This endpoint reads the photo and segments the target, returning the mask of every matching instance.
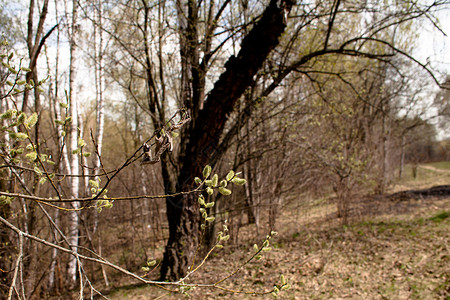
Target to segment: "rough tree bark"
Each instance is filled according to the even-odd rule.
[[[200,174],[202,170],[216,150],[226,122],[237,101],[247,88],[252,84],[254,76],[262,66],[268,55],[278,44],[281,35],[285,29],[287,16],[293,4],[292,0],[284,0],[280,1],[272,0],[265,10],[261,18],[243,40],[237,57],[231,56],[225,65],[225,70],[220,77],[209,94],[203,105],[203,109],[193,112],[193,119],[188,131],[183,134],[183,138],[186,142],[185,154],[180,156],[180,165],[182,166],[177,178],[178,189],[185,190],[190,189],[194,177]],[[181,278],[186,275],[189,265],[192,261],[198,241],[200,216],[198,210],[197,195],[191,194],[178,197],[166,198],[167,214],[169,225],[169,237],[166,247],[161,272],[162,279],[172,280]]]

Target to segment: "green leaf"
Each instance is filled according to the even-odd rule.
[[[42,177],[39,181],[40,184],[44,184],[47,180],[47,178],[46,177]]]
[[[205,205],[206,208],[210,208],[214,206],[215,204],[215,202],[210,202]]]
[[[65,109],[67,109],[69,107],[68,104],[61,102],[59,103],[60,107],[61,107]]]
[[[225,196],[231,195],[232,191],[228,189],[223,187],[219,187],[219,193],[220,193]]]
[[[195,177],[194,180],[194,182],[198,185],[199,185],[203,182],[202,181],[199,177]]]
[[[151,267],[156,265],[157,261],[155,260],[150,260],[152,261],[147,261],[147,266]]]

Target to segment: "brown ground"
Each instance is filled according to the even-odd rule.
[[[313,205],[307,210],[292,204],[285,209],[279,223],[279,233],[272,241],[273,250],[264,254],[261,260],[250,263],[234,277],[226,282],[224,286],[233,290],[266,291],[279,282],[280,274],[284,274],[292,287],[279,295],[279,299],[450,299],[450,225],[450,197],[392,197],[369,197],[358,203],[353,204],[352,217],[348,226],[344,226],[335,218],[334,205],[324,202]],[[256,240],[235,250],[224,248],[210,259],[200,273],[192,277],[192,281],[198,283],[215,282],[227,272],[232,271],[253,251],[251,247]],[[126,289],[120,289],[107,296],[112,299],[153,299],[166,293],[153,287],[135,287]],[[188,294],[194,299],[271,299],[271,295],[260,296],[224,293],[218,290],[197,288]],[[163,299],[186,299],[183,295],[168,295]]]

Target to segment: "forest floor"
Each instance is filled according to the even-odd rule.
[[[450,196],[392,196],[400,190],[424,189],[432,186],[450,184],[450,164],[428,165],[420,167],[416,178],[405,176],[392,189],[391,196],[368,198],[353,203],[351,217],[347,225],[343,225],[335,216],[334,206],[326,201],[317,201],[301,213],[297,207],[285,207],[278,223],[278,235],[271,240],[272,251],[265,252],[262,259],[249,263],[233,277],[224,282],[223,286],[230,289],[262,292],[267,291],[280,282],[280,274],[284,274],[291,286],[288,290],[280,292],[278,299],[450,299]],[[214,282],[223,277],[227,271],[232,271],[253,253],[252,244],[258,241],[249,239],[244,245],[230,249],[226,247],[208,260],[199,273],[192,277],[192,282],[201,283]],[[129,286],[116,289],[106,296],[111,299],[151,299],[166,295],[163,299],[187,299],[182,295],[171,295],[161,289],[145,286]],[[188,292],[192,299],[273,299],[272,295],[257,295],[231,294],[215,289],[197,288]]]

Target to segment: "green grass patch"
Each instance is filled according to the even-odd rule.
[[[435,162],[426,164],[427,166],[431,166],[438,169],[449,170],[450,170],[450,161],[443,161],[441,162]]]
[[[431,221],[437,222],[441,222],[446,219],[450,216],[450,212],[448,211],[444,211],[442,212],[441,212],[437,214],[430,218]]]

